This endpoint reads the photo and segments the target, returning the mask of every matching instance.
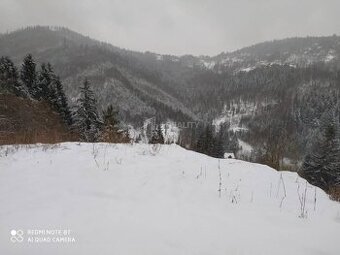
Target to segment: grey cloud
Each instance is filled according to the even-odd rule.
[[[175,54],[193,54],[198,55],[202,54],[213,55],[221,52],[233,50],[262,41],[296,36],[319,35],[329,35],[340,32],[340,19],[337,14],[340,9],[340,1],[336,0],[241,0],[119,0],[99,0],[95,1],[85,0],[61,0],[57,1],[43,0],[0,0],[0,33],[31,25],[52,25],[65,26],[91,37],[111,43],[117,46],[135,50]]]

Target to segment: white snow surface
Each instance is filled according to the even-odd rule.
[[[330,200],[324,192],[309,184],[306,189],[306,204],[304,212],[307,217],[302,219],[298,191],[302,198],[307,184],[305,180],[290,172],[278,172],[265,166],[232,159],[219,160],[172,145],[153,146],[145,144],[126,145],[106,144],[64,143],[58,145],[6,146],[0,147],[0,254],[8,255],[71,254],[75,255],[98,254],[178,255],[197,254],[249,254],[292,255],[340,254],[340,204]],[[71,235],[76,238],[74,243],[27,243],[27,239],[20,243],[11,243],[10,238],[11,229],[26,231],[32,229],[71,229]]]

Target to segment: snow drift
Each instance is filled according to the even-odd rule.
[[[0,254],[170,254],[309,254],[340,254],[340,204],[331,201],[323,191],[308,184],[294,173],[286,172],[278,172],[268,167],[232,159],[216,159],[184,149],[175,145],[129,145],[65,143],[57,145],[11,146],[0,146]],[[53,230],[56,229],[69,229],[74,242],[67,243],[46,241],[42,238],[40,242],[30,243],[28,239],[32,230]],[[12,242],[11,230],[23,230],[23,242]],[[45,233],[40,232],[36,237]]]

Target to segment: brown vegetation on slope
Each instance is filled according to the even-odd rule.
[[[65,141],[75,140],[73,135],[67,130],[59,115],[52,110],[48,103],[39,101],[35,101],[14,96],[15,95],[0,94],[0,145],[7,144],[18,144],[41,143],[55,143]]]

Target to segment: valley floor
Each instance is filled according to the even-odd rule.
[[[323,191],[308,184],[293,172],[278,172],[266,166],[230,159],[219,160],[187,150],[175,145],[152,146],[143,144],[127,145],[71,143],[63,143],[58,145],[0,146],[0,254],[12,255],[67,254],[101,254],[157,255],[220,254],[277,254],[287,255],[340,254],[340,203],[332,202]],[[19,229],[23,231],[22,240],[18,236]]]

